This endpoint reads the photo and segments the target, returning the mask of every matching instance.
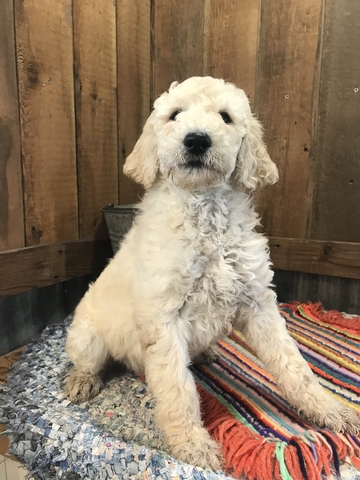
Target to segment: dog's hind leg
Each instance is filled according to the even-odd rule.
[[[65,393],[69,398],[72,401],[81,403],[97,395],[101,389],[103,385],[100,374],[103,369],[108,357],[108,351],[101,336],[96,331],[90,319],[77,317],[70,327],[68,333],[68,337],[66,347],[66,351],[74,366],[69,373],[66,379]]]

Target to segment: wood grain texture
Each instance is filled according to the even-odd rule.
[[[14,32],[13,3],[9,1],[0,3],[0,251],[24,246],[24,230],[23,207],[22,179],[20,145],[20,127],[19,122],[17,81],[15,47]]]
[[[79,201],[79,226],[80,238],[92,236],[100,236],[106,234],[106,227],[100,208],[106,204],[118,202],[118,175],[117,102],[116,43],[116,8],[113,0],[82,0],[73,2],[75,79],[75,101],[76,123]]]
[[[107,265],[107,259],[112,257],[111,243],[108,239],[95,241],[91,238],[77,240],[30,247],[23,249],[0,252],[0,297],[11,295],[31,289],[38,288],[93,273],[98,273]]]
[[[56,2],[31,0],[15,0],[15,16],[19,87],[22,153],[23,160],[24,194],[26,233],[26,245],[34,245],[78,238],[78,220],[75,141],[72,22],[72,0],[60,0]]]
[[[4,355],[0,356],[0,385],[5,382],[10,371],[12,367],[21,357],[22,352],[25,347],[21,347]],[[4,456],[8,454],[10,442],[8,436],[0,436],[0,455]],[[0,434],[5,430],[4,426],[0,424]]]
[[[204,74],[221,78],[234,83],[245,91],[253,106],[255,96],[257,53],[260,0],[239,0],[235,2],[231,0],[205,0],[204,45]]]
[[[269,242],[272,261],[275,269],[287,270],[349,278],[360,279],[360,243],[348,243],[328,241],[305,240],[288,238],[274,237],[270,237]]]
[[[9,442],[10,444],[8,437],[4,436],[1,436],[0,439],[0,455],[4,455],[4,456],[8,453],[9,447]],[[0,424],[0,433],[4,431],[5,429],[5,427],[4,426]]]
[[[106,264],[106,259],[112,256],[111,246],[109,240],[80,239],[75,241],[37,246],[0,253],[0,297],[25,291],[29,289],[42,287],[92,273],[100,272]],[[349,278],[360,278],[360,245],[354,243],[328,242],[271,237],[270,244],[271,258],[276,269],[297,271]]]
[[[204,69],[204,0],[195,1],[191,0],[180,1],[176,0],[155,0],[153,56],[154,54],[154,94],[155,98],[167,90],[173,81],[182,81],[191,76],[203,75]]]
[[[12,367],[21,357],[24,347],[21,347],[8,353],[4,355],[0,356],[0,385],[5,382],[8,374]]]
[[[265,136],[270,155],[279,168],[280,180],[277,185],[264,189],[259,196],[259,205],[265,229],[269,235],[304,238],[306,234],[308,206],[308,191],[311,135],[313,116],[313,97],[314,77],[317,65],[318,30],[321,17],[321,0],[309,0],[289,2],[285,0],[269,0],[262,2],[258,68],[257,110],[259,118],[265,127]]]
[[[320,89],[318,125],[315,146],[316,162],[314,168],[314,187],[310,233],[312,238],[356,242],[360,242],[360,82],[360,2],[348,0],[328,0],[326,4]]]
[[[122,173],[124,161],[131,152],[141,132],[146,120],[150,113],[151,65],[151,49],[150,45],[151,29],[151,17],[150,0],[134,0],[130,2],[126,0],[117,0],[117,41],[118,95],[118,107],[120,150],[119,189],[119,196],[120,204],[136,203],[142,193],[141,187],[135,184]]]

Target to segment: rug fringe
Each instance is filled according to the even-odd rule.
[[[327,431],[309,431],[309,437],[313,439],[310,444],[297,437],[292,437],[289,442],[281,442],[273,438],[265,439],[233,417],[224,405],[214,396],[203,387],[197,386],[201,398],[204,423],[209,432],[222,446],[226,472],[239,479],[243,474],[250,480],[267,480],[271,478],[278,480],[320,480],[324,477],[331,477],[331,464],[338,475],[340,462],[346,458],[350,459],[356,468],[360,468],[360,451],[349,435],[347,439]]]
[[[315,317],[322,322],[326,323],[333,326],[342,328],[355,334],[360,334],[360,316],[350,317],[345,317],[343,313],[333,310],[325,311],[321,302],[312,303],[310,301],[305,304],[298,302],[292,302],[288,304],[282,304],[283,307],[287,307],[291,309],[294,313],[299,313],[302,315],[302,310],[311,315]]]

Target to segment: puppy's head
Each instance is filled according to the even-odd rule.
[[[142,134],[125,164],[124,173],[134,180],[148,188],[152,185],[158,175],[182,188],[194,190],[198,190],[228,182],[231,178],[237,186],[252,190],[258,186],[276,182],[278,177],[277,167],[270,159],[265,145],[262,139],[262,129],[259,123],[251,113],[247,97],[244,92],[233,85],[222,80],[209,77],[192,77],[181,83],[174,82],[168,91],[155,101],[153,111],[146,123]]]

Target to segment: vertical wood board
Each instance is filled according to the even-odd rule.
[[[12,1],[0,2],[0,250],[24,247],[24,230],[22,180],[20,146],[20,136],[16,64],[14,32],[14,15]]]
[[[182,81],[191,76],[203,76],[204,52],[204,0],[195,1],[191,0],[180,1],[176,0],[155,0],[153,57],[154,65],[154,99],[169,88],[170,84],[175,80]]]
[[[151,66],[151,49],[150,45],[151,29],[151,15],[150,0],[134,0],[130,2],[123,0],[117,0],[117,51],[118,57],[117,61],[118,75],[118,108],[120,148],[119,182],[119,199],[121,204],[137,202],[142,192],[142,188],[136,185],[122,173],[124,161],[131,152],[142,130],[144,124],[150,112]]]
[[[15,17],[19,87],[22,155],[23,162],[26,245],[35,245],[78,238],[78,216],[75,144],[72,16],[72,0],[61,0],[54,2],[47,0],[15,0]]]
[[[74,2],[73,8],[74,22],[75,95],[78,175],[79,201],[79,226],[80,238],[92,236],[103,236],[106,232],[106,227],[101,211],[101,207],[106,204],[118,202],[118,154],[117,95],[116,52],[116,9],[113,0],[83,0]]]
[[[253,109],[255,95],[258,33],[260,0],[242,0],[235,2],[231,0],[205,0],[204,74],[222,78],[235,84],[244,90],[251,102]]]
[[[321,16],[321,0],[308,0],[293,2],[282,0],[267,0],[262,2],[258,73],[257,104],[258,115],[265,128],[265,137],[270,155],[279,168],[280,178],[278,185],[265,188],[258,196],[261,214],[266,232],[273,236],[304,238],[306,234],[308,205],[308,185],[310,173],[310,148],[314,106],[313,101],[314,77],[317,71],[318,53],[318,33]]]
[[[321,75],[320,87],[318,125],[316,134],[314,176],[314,186],[310,235],[314,239],[328,239],[341,241],[360,242],[360,43],[360,2],[349,0],[328,0],[326,4]]]

